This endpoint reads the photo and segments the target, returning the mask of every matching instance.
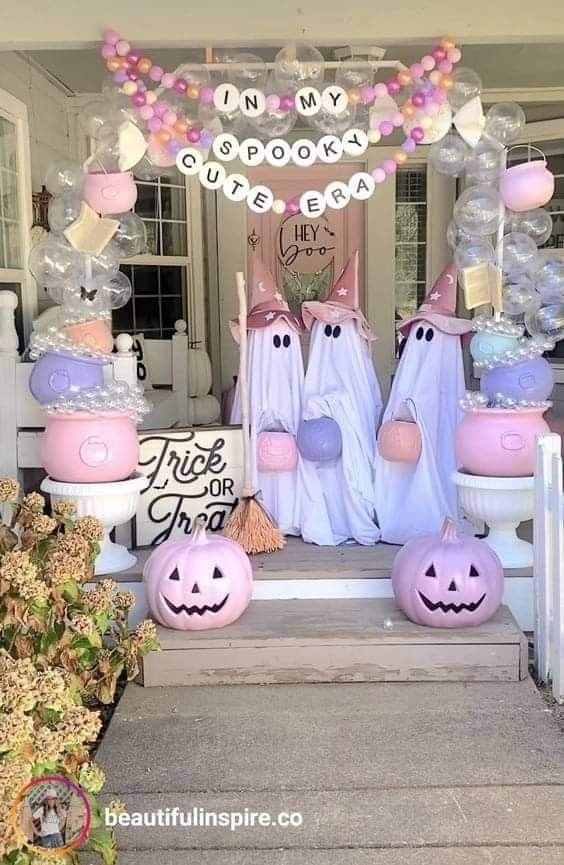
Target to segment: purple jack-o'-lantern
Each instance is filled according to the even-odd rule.
[[[340,428],[336,421],[329,417],[321,417],[310,420],[303,420],[299,426],[297,436],[298,448],[303,458],[313,462],[321,462],[330,461],[338,458],[342,451],[342,436]]]
[[[181,630],[203,630],[224,627],[239,618],[249,605],[252,591],[252,568],[248,557],[241,546],[232,540],[215,535],[207,537],[203,524],[198,524],[190,538],[166,542],[156,548],[145,564],[143,575],[146,586],[149,609],[156,620],[166,627]]]
[[[411,539],[397,554],[392,567],[392,586],[397,603],[408,618],[417,624],[440,628],[454,628],[478,625],[488,621],[495,613],[501,602],[503,591],[503,567],[495,552],[484,542],[467,535],[458,536],[454,520],[446,519],[440,534],[427,535]]]

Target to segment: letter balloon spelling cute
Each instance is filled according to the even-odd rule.
[[[305,324],[312,332],[308,367],[305,380],[304,401],[304,425],[298,435],[298,444],[306,461],[314,456],[313,466],[322,488],[329,521],[328,527],[319,525],[311,536],[303,538],[324,545],[335,545],[351,539],[366,545],[378,542],[380,534],[375,519],[373,473],[376,445],[376,430],[382,406],[380,391],[370,353],[371,332],[359,307],[358,284],[359,254],[356,250],[337,280],[326,302],[305,302],[302,307]],[[319,440],[319,446],[314,448],[314,434]]]
[[[462,417],[458,402],[465,392],[461,337],[472,330],[472,321],[455,318],[457,270],[452,262],[445,269],[414,316],[400,323],[399,328],[407,337],[384,415],[376,466],[375,494],[378,520],[384,542],[402,544],[415,536],[439,530],[445,514],[457,514],[457,494],[451,476],[457,465],[454,446],[456,429]],[[415,460],[391,460],[386,435],[393,421],[412,421],[417,425],[421,441],[409,451]]]

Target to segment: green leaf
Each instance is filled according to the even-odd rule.
[[[105,865],[113,865],[117,860],[117,852],[115,840],[112,834],[104,828],[98,828],[91,831],[88,840],[88,847],[91,848],[100,855]]]
[[[97,629],[103,634],[105,633],[109,625],[109,614],[105,611],[103,611],[97,614],[96,614],[94,618]]]
[[[79,597],[79,587],[77,582],[73,580],[69,580],[64,583],[60,587],[63,598],[68,601],[73,602],[77,601]]]

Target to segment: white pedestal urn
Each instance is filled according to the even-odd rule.
[[[49,494],[53,503],[62,500],[69,500],[75,503],[78,516],[93,516],[101,521],[104,531],[104,536],[100,546],[100,552],[95,561],[95,575],[109,574],[125,570],[135,565],[137,559],[124,546],[111,541],[109,535],[113,528],[129,521],[136,513],[140,494],[148,482],[146,477],[137,473],[126,480],[103,483],[80,483],[60,482],[48,477],[43,480],[40,489]]]
[[[474,475],[457,470],[451,477],[458,488],[460,508],[471,518],[485,522],[489,528],[489,534],[484,540],[497,554],[505,568],[527,568],[533,565],[533,545],[517,536],[516,531],[520,523],[532,519],[534,511],[534,476],[516,477],[493,477]]]

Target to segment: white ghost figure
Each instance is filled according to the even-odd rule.
[[[370,352],[371,335],[367,323],[358,306],[358,251],[356,251],[335,283],[326,303],[308,302],[302,306],[305,325],[312,330],[304,393],[304,420],[330,416],[338,425],[342,439],[342,454],[334,460],[315,463],[317,475],[321,483],[329,519],[328,531],[317,531],[314,540],[318,544],[334,545],[350,540],[367,545],[376,543],[381,535],[375,520],[374,469],[377,427],[382,407],[381,395]]]
[[[446,516],[457,517],[458,509],[456,487],[450,478],[457,466],[455,451],[455,431],[461,419],[459,401],[465,391],[461,336],[471,330],[471,321],[455,317],[456,291],[456,268],[450,263],[445,269],[415,316],[399,325],[403,331],[409,332],[393,383],[383,420],[412,420],[418,424],[422,446],[420,458],[414,463],[392,462],[377,454],[375,489],[378,520],[384,542],[402,544],[415,536],[439,531]]]
[[[248,369],[251,449],[251,464],[253,472],[253,484],[260,493],[260,499],[283,534],[308,536],[310,524],[327,523],[321,489],[313,468],[303,462],[294,444],[302,414],[302,398],[304,379],[304,369],[300,338],[303,326],[299,318],[292,313],[263,262],[258,258],[254,265],[251,307],[248,319]],[[291,434],[298,462],[293,468],[284,470],[260,470],[258,453],[261,433],[281,432]],[[241,423],[240,391],[237,386],[231,416],[231,423]],[[238,332],[238,322],[231,322],[231,328],[236,339]],[[281,452],[273,458],[285,459]]]

